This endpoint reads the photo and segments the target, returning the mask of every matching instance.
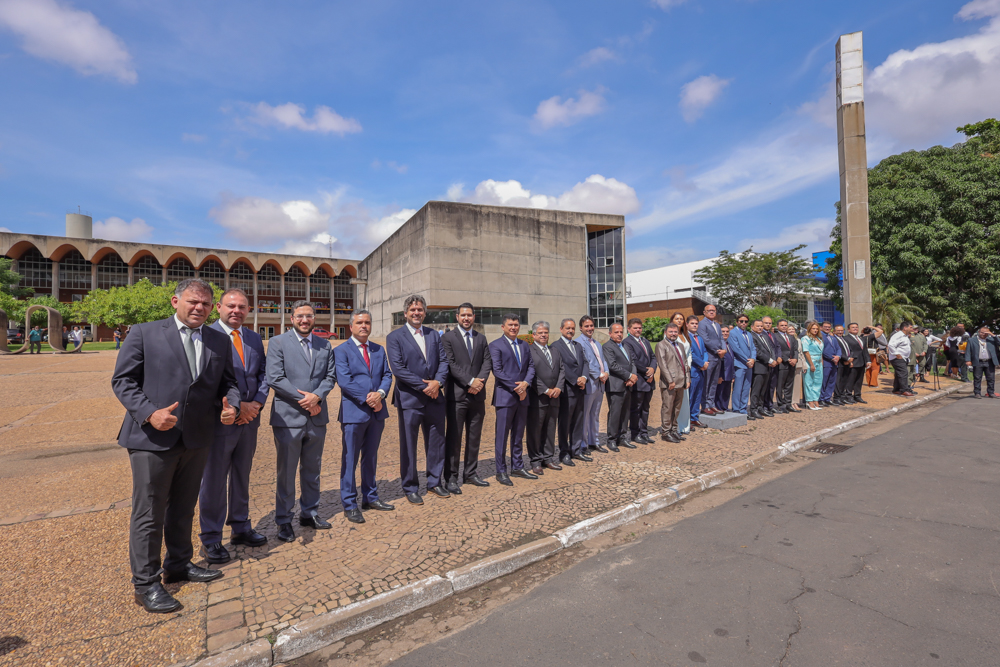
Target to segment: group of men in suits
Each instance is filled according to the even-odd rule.
[[[833,326],[831,322],[825,320],[821,325],[821,336],[823,343],[823,383],[821,388],[819,405],[827,407],[867,403],[862,397],[862,385],[866,370],[872,366],[869,351],[869,343],[860,335],[858,323],[849,323],[846,334],[843,325]]]
[[[779,319],[775,328],[772,318],[766,316],[751,323],[748,316],[740,315],[736,320],[737,330],[727,331],[727,342],[732,355],[732,411],[747,415],[748,420],[753,420],[801,411],[792,401],[800,341],[789,330],[789,323],[783,319]]]

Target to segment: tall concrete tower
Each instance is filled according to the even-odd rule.
[[[858,322],[862,327],[872,325],[872,307],[867,167],[863,79],[862,32],[841,35],[836,45],[837,118],[841,213],[841,233],[843,253],[843,289],[845,322]]]
[[[80,213],[66,213],[66,237],[73,238],[80,238],[89,239],[93,238],[92,225],[92,217],[88,215]]]

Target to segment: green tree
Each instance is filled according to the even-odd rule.
[[[653,343],[659,342],[663,339],[666,326],[669,324],[669,319],[662,317],[648,317],[643,320],[642,331],[642,336]]]
[[[713,296],[731,313],[741,313],[754,306],[761,305],[775,307],[794,296],[815,289],[812,263],[796,254],[806,246],[800,245],[789,250],[763,253],[755,252],[751,248],[736,254],[724,250],[715,263],[695,272],[694,278],[706,285]]]
[[[174,312],[170,300],[176,287],[177,282],[169,282],[161,286],[154,285],[146,279],[142,279],[133,285],[94,290],[88,293],[81,301],[73,304],[74,319],[94,324],[102,323],[111,327],[125,326],[162,319],[172,316]],[[221,297],[223,290],[213,284],[214,296],[213,301],[217,303]],[[219,317],[214,307],[207,321],[212,322]]]
[[[34,290],[18,286],[23,276],[11,270],[13,260],[6,258],[0,257],[0,294],[5,294],[20,298],[24,298],[32,295]]]
[[[0,292],[0,308],[6,312],[9,318],[10,326],[15,327],[23,326],[27,307],[37,304],[51,307],[60,312],[64,321],[72,321],[72,311],[71,304],[59,302],[50,296],[45,295],[24,299],[17,299],[12,295]],[[44,327],[48,325],[48,314],[43,311],[37,311],[32,314],[31,326],[37,325]]]
[[[873,323],[882,325],[884,330],[890,332],[902,321],[906,320],[915,323],[920,323],[923,313],[922,309],[912,304],[910,298],[904,293],[899,291],[893,286],[883,284],[881,280],[877,279],[873,282],[872,291],[872,303]]]
[[[959,128],[968,137],[966,141],[949,148],[939,146],[923,151],[912,151],[889,157],[868,171],[872,278],[905,294],[929,321],[942,325],[991,323],[1000,318],[1000,185],[1000,124],[994,118]],[[840,267],[842,260],[839,223],[832,234],[830,267]],[[832,271],[828,270],[828,292],[837,293],[831,286]]]
[[[754,320],[762,319],[766,316],[771,318],[775,328],[779,319],[788,319],[786,313],[780,308],[763,305],[758,305],[744,312],[749,317],[751,325]]]

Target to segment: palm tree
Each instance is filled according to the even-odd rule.
[[[893,286],[884,284],[878,279],[872,284],[872,312],[874,324],[881,324],[886,332],[892,332],[901,321],[905,320],[917,323],[925,312],[914,304],[905,293],[899,291]]]

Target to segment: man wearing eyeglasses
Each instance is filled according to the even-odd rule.
[[[300,525],[320,529],[329,529],[332,525],[317,515],[320,497],[320,469],[329,417],[326,398],[336,383],[335,359],[329,342],[312,334],[315,323],[315,310],[308,301],[296,301],[292,306],[292,328],[269,341],[266,364],[268,386],[275,390],[270,419],[277,451],[277,480],[275,522],[278,526],[278,540],[292,542],[296,538],[292,525],[296,475],[300,472]]]
[[[741,414],[748,414],[748,408],[753,372],[757,354],[756,345],[751,334],[747,329],[750,319],[745,315],[740,315],[737,320],[737,329],[730,334],[728,342],[729,348],[733,355],[735,371],[732,392],[732,411]]]

